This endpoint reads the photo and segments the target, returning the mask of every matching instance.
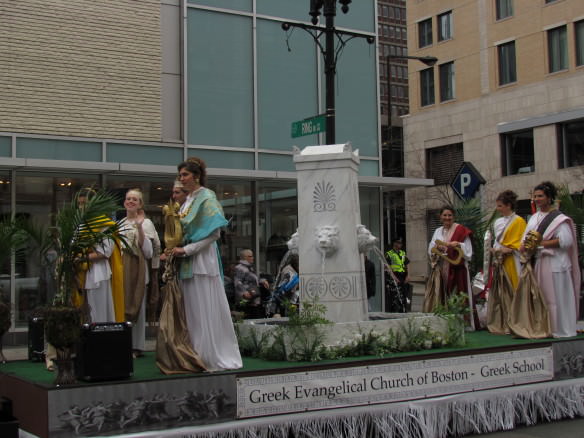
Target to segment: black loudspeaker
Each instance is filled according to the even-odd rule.
[[[30,317],[28,323],[28,360],[35,362],[42,362],[45,360],[44,333],[44,319],[40,317]]]
[[[3,438],[18,438],[19,434],[19,423],[12,413],[12,401],[9,399],[4,397],[0,397],[0,436]]]
[[[77,348],[76,365],[77,378],[81,380],[90,381],[114,380],[128,378],[133,375],[132,341],[132,325],[128,322],[122,323],[101,323],[83,324],[81,331],[81,338]]]

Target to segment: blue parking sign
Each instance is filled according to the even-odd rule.
[[[486,182],[471,162],[464,162],[463,163],[457,174],[453,180],[451,186],[455,193],[463,200],[467,200],[473,197],[481,184],[485,184]]]

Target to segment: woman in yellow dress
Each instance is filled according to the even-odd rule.
[[[493,244],[491,251],[493,267],[491,285],[488,300],[487,326],[490,332],[503,334],[509,332],[508,316],[514,293],[517,288],[521,266],[519,256],[519,250],[526,225],[526,221],[515,213],[515,209],[517,201],[517,194],[510,190],[505,190],[499,194],[496,200],[496,209],[502,216],[495,221],[492,232]]]

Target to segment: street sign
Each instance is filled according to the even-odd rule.
[[[321,133],[326,131],[326,126],[325,115],[321,114],[316,116],[292,123],[291,128],[291,134],[292,138]]]
[[[456,176],[451,183],[451,186],[455,193],[463,200],[467,200],[473,197],[480,185],[486,182],[472,163],[464,161]]]

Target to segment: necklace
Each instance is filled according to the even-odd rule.
[[[189,203],[187,208],[182,212],[179,213],[179,216],[181,219],[187,216],[190,212],[192,208],[192,206],[199,192],[201,191],[203,187],[201,186],[195,190],[190,194],[189,195],[185,203],[185,205],[187,201]],[[190,203],[189,201],[189,197],[190,199]]]

